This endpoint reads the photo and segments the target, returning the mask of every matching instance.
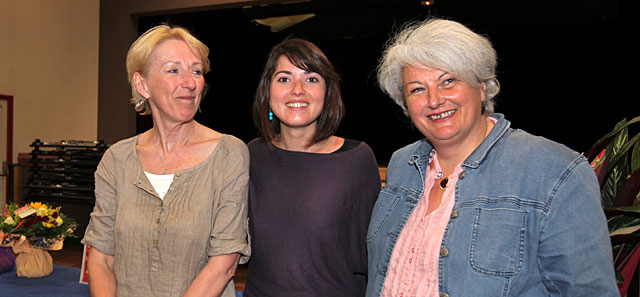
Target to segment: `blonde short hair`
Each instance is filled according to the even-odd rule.
[[[203,66],[203,73],[207,74],[210,70],[210,62],[208,58],[209,52],[209,48],[185,29],[180,27],[171,27],[167,25],[160,25],[150,29],[140,36],[131,46],[127,54],[126,61],[127,77],[132,89],[132,96],[131,101],[134,105],[136,111],[143,115],[151,114],[149,103],[137,90],[133,78],[134,73],[138,72],[143,74],[147,72],[150,65],[150,60],[154,50],[162,43],[167,40],[182,40],[196,53],[198,53],[201,58]]]

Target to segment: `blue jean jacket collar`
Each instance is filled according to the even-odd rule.
[[[510,127],[511,123],[505,119],[504,115],[499,113],[495,113],[490,116],[497,120],[496,124],[484,140],[462,164],[463,167],[473,168],[477,168],[485,158],[490,150],[506,131]],[[433,147],[426,138],[421,143],[417,148],[409,160],[409,165],[415,165],[423,179],[427,164],[428,166],[430,154],[433,149]]]

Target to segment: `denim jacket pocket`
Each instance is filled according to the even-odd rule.
[[[471,240],[470,255],[470,264],[475,271],[489,275],[496,276],[510,277],[518,274],[522,266],[524,254],[525,222],[527,212],[523,210],[499,208],[500,209],[476,208]]]
[[[368,242],[375,238],[383,226],[402,197],[395,187],[387,185],[386,187],[382,189],[376,202],[375,207],[372,213],[369,227],[366,240]]]

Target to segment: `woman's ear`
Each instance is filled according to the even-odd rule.
[[[486,82],[483,82],[481,88],[481,100],[483,103],[486,99]]]
[[[149,89],[147,85],[146,80],[141,74],[140,72],[135,72],[133,75],[134,84],[137,92],[143,97],[146,99],[149,99],[150,95]]]

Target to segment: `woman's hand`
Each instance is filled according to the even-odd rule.
[[[239,253],[232,253],[234,254],[221,255],[210,257],[207,264],[190,286],[184,296],[185,297],[200,296],[221,296],[230,280],[235,274],[240,257]]]
[[[116,281],[113,269],[114,260],[114,256],[105,254],[96,249],[91,247],[87,261],[87,266],[89,278],[89,286],[91,297],[107,297],[116,296]]]

